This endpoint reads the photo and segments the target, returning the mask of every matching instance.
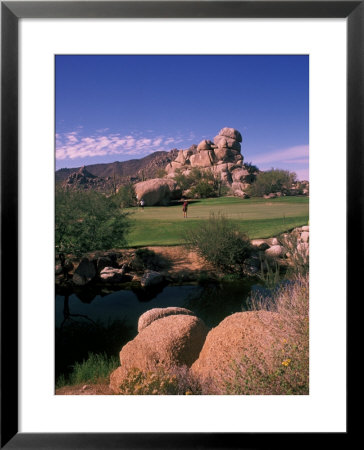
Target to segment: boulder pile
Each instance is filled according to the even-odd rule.
[[[243,163],[243,157],[241,153],[241,147],[242,137],[240,132],[233,128],[224,127],[220,131],[212,140],[203,140],[198,144],[197,148],[192,148],[185,150],[180,150],[175,160],[170,163],[166,166],[167,178],[174,180],[177,173],[181,173],[188,176],[193,168],[197,168],[203,171],[210,171],[216,175],[226,187],[227,186],[234,195],[242,197],[246,197],[244,190],[248,187],[252,180],[252,175],[245,167]]]

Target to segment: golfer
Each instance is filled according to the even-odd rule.
[[[188,202],[186,199],[183,204],[183,217],[186,218],[187,218]]]

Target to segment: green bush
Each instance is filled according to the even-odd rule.
[[[80,363],[76,362],[71,373],[68,377],[61,375],[56,382],[56,387],[57,389],[66,385],[75,385],[83,383],[104,383],[108,381],[109,374],[119,366],[119,359],[116,357],[109,357],[105,354],[97,354],[89,353],[88,358]]]
[[[221,183],[218,177],[214,175],[211,171],[204,172],[197,168],[192,168],[191,172],[187,175],[182,174],[180,171],[176,171],[175,179],[178,185],[182,191],[189,190],[191,191],[191,195],[196,198],[205,198],[216,197],[221,195]]]
[[[272,193],[283,192],[287,192],[292,187],[292,183],[296,181],[296,174],[288,171],[277,169],[271,169],[271,170],[259,173],[256,177],[256,179],[247,190],[247,193],[251,196],[260,197]]]
[[[104,195],[94,191],[73,191],[57,190],[55,198],[55,243],[57,252],[72,253],[78,256],[90,251],[101,250],[107,250],[112,248],[125,246],[126,242],[125,236],[129,227],[129,221],[126,213],[115,203],[111,197],[108,198]]]
[[[118,193],[115,195],[114,200],[115,201],[117,205],[119,205],[123,208],[132,207],[137,205],[137,199],[134,186],[132,183],[128,183],[120,187]]]
[[[220,214],[217,215],[211,214],[208,220],[204,222],[197,228],[186,232],[185,239],[188,246],[195,250],[198,254],[224,273],[238,273],[242,275],[243,271],[243,266],[245,259],[249,257],[251,250],[251,246],[250,241],[247,235],[240,231],[237,225]]]
[[[191,189],[191,193],[193,197],[198,198],[207,198],[216,197],[217,195],[217,190],[213,183],[212,183],[207,179],[202,179],[192,188]]]

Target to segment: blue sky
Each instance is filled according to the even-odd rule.
[[[309,57],[304,55],[269,56],[259,55],[102,55],[98,56],[58,55],[56,59],[56,169],[139,158],[158,150],[184,149],[205,139],[212,139],[224,126],[238,129],[243,136],[242,153],[245,162],[251,162],[264,171],[272,167],[295,171],[300,179],[308,179],[309,109]]]

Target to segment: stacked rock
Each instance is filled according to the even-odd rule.
[[[241,147],[242,137],[239,131],[232,128],[224,127],[214,139],[214,152],[217,159],[226,162],[230,162],[244,159],[241,155]]]
[[[214,160],[213,145],[212,141],[208,140],[202,140],[197,147],[197,153],[190,156],[189,159],[191,167],[209,167],[214,164]]]
[[[206,150],[211,150],[213,145],[213,142],[210,140],[203,140],[198,144],[197,148],[197,152],[200,152]]]

